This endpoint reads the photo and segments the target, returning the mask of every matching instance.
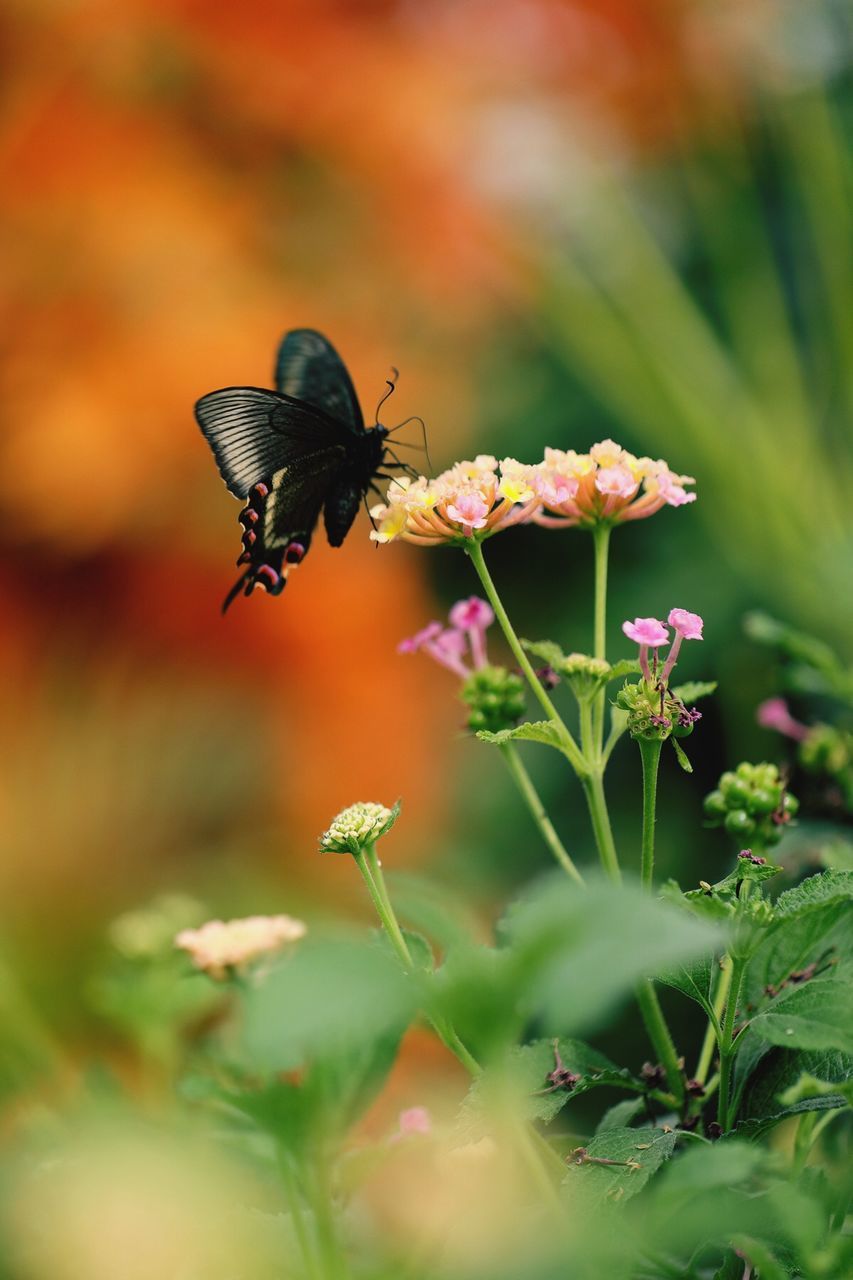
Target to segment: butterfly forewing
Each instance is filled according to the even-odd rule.
[[[363,415],[351,380],[344,364],[334,348],[325,337],[311,329],[290,330],[279,346],[275,367],[275,383],[278,391],[315,406],[357,432],[364,432]]]

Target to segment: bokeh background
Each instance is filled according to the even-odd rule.
[[[849,642],[853,375],[849,4],[790,0],[174,0],[6,0],[0,20],[2,268],[0,371],[2,566],[2,1001],[36,1044],[55,1037],[75,1061],[121,1053],[91,988],[115,916],[162,892],[192,893],[213,913],[362,911],[349,860],[317,857],[316,837],[337,810],[358,798],[405,802],[386,861],[448,890],[485,929],[509,891],[548,863],[490,751],[464,736],[452,677],[420,658],[398,656],[396,643],[475,586],[461,554],[371,545],[363,517],[341,551],[319,543],[280,601],[258,595],[218,616],[240,544],[236,513],[191,415],[195,398],[219,385],[270,383],[274,347],[287,327],[314,326],[329,334],[351,368],[368,417],[393,363],[402,373],[384,420],[424,415],[436,468],[481,451],[535,460],[545,444],[583,449],[606,435],[697,477],[698,502],[618,531],[613,548],[609,648],[623,655],[620,619],[681,606],[705,615],[707,642],[686,652],[684,676],[719,679],[720,693],[691,742],[692,778],[665,762],[660,867],[686,884],[715,873],[731,853],[719,834],[700,830],[701,798],[722,768],[742,758],[781,758],[781,741],[754,725],[755,705],[777,689],[772,661],[743,635],[743,613],[759,607],[842,648]],[[521,633],[590,647],[591,547],[584,534],[528,528],[494,540],[489,560]],[[579,788],[533,747],[528,760],[567,844],[582,864],[593,855]],[[618,836],[629,864],[639,841],[638,759],[623,743],[609,783]]]

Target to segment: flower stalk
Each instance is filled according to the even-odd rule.
[[[501,744],[500,749],[510,773],[536,824],[546,844],[558,862],[570,877],[580,886],[584,885],[583,878],[561,841],[550,819],[515,746],[510,742]]]

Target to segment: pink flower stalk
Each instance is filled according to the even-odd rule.
[[[471,653],[475,669],[481,669],[487,665],[485,632],[494,621],[494,612],[485,600],[473,596],[465,600],[458,601],[449,611],[449,620],[452,626],[467,633],[471,649]]]
[[[773,730],[796,741],[802,741],[808,736],[809,732],[808,726],[796,720],[791,714],[785,699],[781,697],[773,697],[761,703],[757,709],[756,718],[759,725],[770,730]]]
[[[626,620],[622,625],[623,632],[629,639],[633,640],[640,645],[639,660],[642,672],[647,682],[651,682],[652,677],[648,661],[648,648],[657,648],[662,645],[668,643],[670,637],[666,627],[661,621],[654,618],[644,618],[636,617],[633,622]]]
[[[392,1136],[391,1141],[395,1142],[413,1135],[429,1135],[432,1130],[431,1116],[427,1108],[419,1105],[402,1111],[399,1116],[398,1125],[398,1131]]]
[[[404,477],[393,481],[388,489],[385,502],[371,509],[371,515],[376,525],[370,537],[381,544],[398,538],[424,546],[463,542],[474,537],[482,538],[529,519],[540,503],[529,478],[534,469],[511,459],[500,461],[489,455],[480,455],[472,461],[460,462],[430,481],[424,475],[413,481]]]
[[[426,652],[442,665],[464,679],[472,673],[463,660],[470,654],[474,669],[480,670],[487,665],[485,632],[494,620],[494,614],[487,602],[477,597],[471,597],[455,603],[449,613],[450,627],[446,628],[435,620],[413,636],[400,642],[397,648],[398,653]]]
[[[467,641],[464,632],[456,628],[444,628],[440,622],[433,621],[413,636],[402,640],[397,647],[397,652],[406,654],[424,651],[441,665],[450,670],[464,680],[471,672],[462,659],[467,649]]]
[[[703,639],[703,619],[698,615],[683,609],[673,608],[668,615],[668,621],[676,633],[676,638],[668,655],[661,676],[662,681],[666,682],[677,660],[681,645],[684,640]]]
[[[696,483],[692,477],[675,475],[663,459],[637,458],[610,439],[592,446],[588,454],[546,448],[543,462],[530,469],[528,479],[541,501],[541,505],[531,518],[545,527],[591,526],[604,521],[613,523],[648,517],[666,505],[679,506],[695,501],[696,494],[688,493],[685,486]]]

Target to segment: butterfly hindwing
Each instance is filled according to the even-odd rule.
[[[343,362],[330,342],[316,331],[309,329],[290,330],[281,342],[277,355],[275,370],[275,384],[278,391],[315,406],[356,432],[364,432],[363,415],[351,380]]]

